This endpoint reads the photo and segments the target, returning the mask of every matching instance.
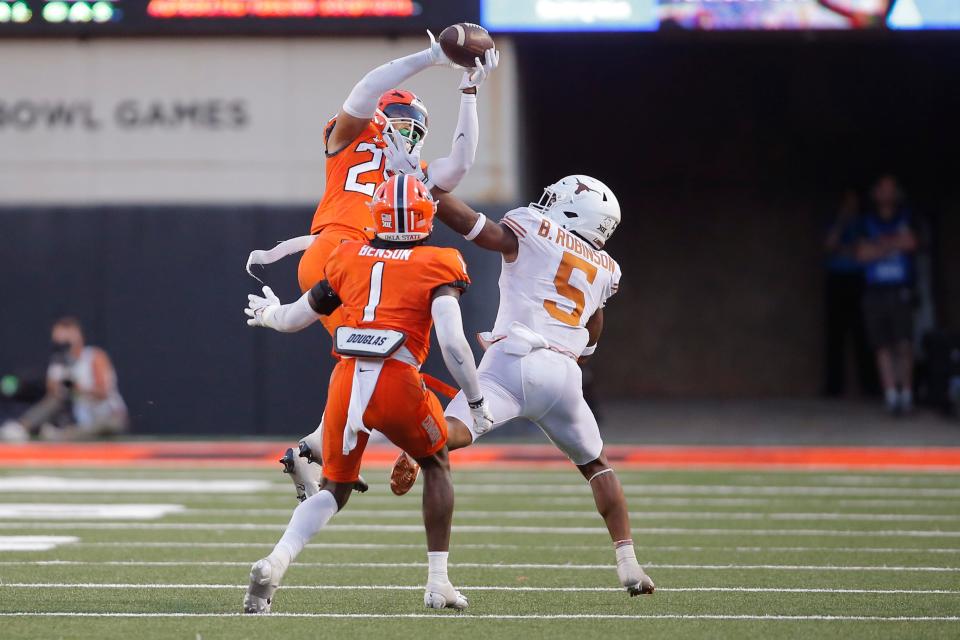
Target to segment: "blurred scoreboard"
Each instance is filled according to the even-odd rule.
[[[441,29],[446,25],[464,20],[477,22],[480,12],[475,0],[0,0],[0,36],[66,36],[187,35],[248,34],[252,35],[311,34],[383,34],[422,33],[426,28]]]
[[[623,32],[673,30],[706,31],[725,30],[742,31],[931,29],[944,30],[960,28],[960,0],[480,0],[482,24],[492,31],[507,32],[619,31]]]

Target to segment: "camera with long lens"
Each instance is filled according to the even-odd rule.
[[[70,354],[71,344],[68,342],[53,342],[51,345],[51,356],[50,360],[51,372],[63,387],[67,389],[72,389],[74,382],[70,373],[69,365],[71,364],[70,359]]]

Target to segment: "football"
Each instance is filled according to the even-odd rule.
[[[474,68],[477,57],[483,62],[485,51],[495,46],[492,38],[486,29],[479,25],[465,22],[455,24],[446,28],[440,33],[439,42],[443,51],[454,64],[466,68]]]

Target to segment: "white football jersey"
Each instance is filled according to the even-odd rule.
[[[570,352],[579,357],[588,342],[587,322],[617,290],[621,274],[620,266],[604,251],[599,251],[536,211],[525,206],[506,213],[502,220],[519,238],[519,254],[514,262],[503,262],[499,283],[500,299],[498,314],[493,332],[494,336],[504,336],[513,322],[522,323],[543,337],[553,346]]]

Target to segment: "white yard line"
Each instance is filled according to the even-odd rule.
[[[629,500],[630,506],[707,506],[714,507],[733,506],[760,507],[783,503],[787,497],[728,498],[724,497],[653,497],[632,495]],[[214,496],[171,492],[170,496],[183,503],[215,502],[219,505],[230,504],[243,505],[248,508],[252,504],[264,504],[273,509],[287,509],[288,514],[296,505],[291,488],[288,496],[256,494],[252,496],[236,495],[218,495]],[[923,508],[944,506],[943,499],[879,499],[867,498],[833,499],[829,496],[816,496],[808,499],[822,506],[824,502],[841,507],[882,507],[886,508],[901,507]],[[556,505],[561,506],[594,506],[593,496],[587,492],[582,495],[544,496],[534,499],[538,506]],[[457,496],[457,504],[483,504],[495,500],[498,505],[515,501],[529,502],[529,496],[501,494],[496,496],[489,495]],[[379,505],[396,506],[404,503],[394,495],[362,495],[351,498],[361,506]],[[9,494],[8,499],[15,497],[26,502],[41,504],[48,500],[62,499],[56,493],[42,492],[18,492]],[[112,500],[122,502],[130,499],[130,493],[71,492],[71,495],[83,496],[101,502]],[[417,497],[419,493],[412,493],[410,497]],[[146,495],[141,493],[140,500]]]
[[[81,476],[18,475],[14,476],[0,476],[0,492],[35,493],[199,493],[212,495],[225,494],[276,492],[289,493],[292,489],[290,483],[244,477],[229,479],[221,477],[209,478],[172,479],[168,477],[140,478]],[[724,484],[686,484],[627,482],[624,490],[631,495],[696,495],[811,496],[859,496],[916,498],[921,497],[960,498],[960,487],[850,486],[841,484],[824,486],[820,485],[750,485]],[[455,482],[457,492],[467,494],[549,495],[572,494],[589,495],[590,490],[586,483],[572,481],[576,476],[572,473],[570,483],[553,483],[533,484],[522,482],[496,482],[497,475],[492,477],[490,482]]]
[[[276,484],[261,480],[239,479],[232,480],[212,479],[171,479],[167,478],[145,479],[131,479],[120,477],[100,478],[90,477],[33,476],[0,476],[0,493],[42,492],[46,494],[67,493],[199,493],[214,495],[221,493],[236,494],[241,493],[245,494],[260,492],[271,489]]]
[[[639,511],[630,513],[632,519],[725,520],[788,520],[792,521],[815,520],[835,521],[926,522],[960,522],[960,515],[942,514],[854,514],[823,512],[819,513],[673,511],[652,512],[648,511]],[[542,511],[524,510],[486,510],[456,509],[454,519],[577,519],[594,520],[599,517],[595,510],[570,511],[566,510],[546,510]],[[183,513],[197,515],[222,516],[266,516],[288,517],[293,509],[224,509],[188,508]],[[371,509],[352,509],[344,511],[341,517],[371,518],[372,517],[421,519],[421,509]]]
[[[0,503],[0,520],[34,519],[64,520],[79,519],[122,520],[150,520],[185,512],[184,506],[177,504],[138,504],[118,503],[100,504],[66,503]]]
[[[960,567],[916,566],[869,566],[758,564],[703,564],[645,563],[645,568],[696,570],[769,570],[804,571],[871,572],[875,571],[960,573]],[[137,567],[246,567],[250,565],[250,561],[118,561],[24,560],[20,561],[0,561],[0,566],[114,566]],[[450,565],[456,568],[495,569],[578,570],[601,570],[613,568],[613,564],[531,563],[487,563],[457,562]],[[427,563],[419,562],[300,562],[295,565],[301,568],[425,568]]]
[[[864,531],[825,529],[737,529],[662,527],[635,527],[631,530],[636,534],[646,534],[720,536],[812,536],[835,537],[911,537],[934,538],[960,538],[960,531],[920,530],[868,530]],[[24,522],[0,522],[0,529],[83,530],[197,530],[224,531],[282,531],[286,526],[282,524],[229,523],[159,523],[105,522]],[[603,527],[550,527],[528,526],[464,525],[453,525],[453,531],[463,533],[499,533],[585,535],[607,534]],[[324,527],[324,531],[359,532],[395,532],[422,533],[422,524],[365,524],[331,524]]]
[[[405,614],[349,613],[270,613],[269,618],[325,618],[348,619],[401,619],[462,620],[481,619],[512,620],[543,619],[552,620],[575,620],[579,619],[594,620],[695,620],[810,621],[919,622],[924,621],[934,622],[960,621],[960,616],[856,616],[834,615],[771,615],[731,614],[469,614],[413,613]],[[83,612],[12,612],[0,613],[0,617],[141,618],[239,618],[247,616],[241,613],[182,613],[120,612],[103,613]]]
[[[960,488],[926,487],[907,488],[901,487],[817,486],[769,486],[678,484],[627,484],[624,488],[626,493],[633,495],[663,494],[684,495],[828,496],[922,497],[960,498]],[[476,494],[502,494],[525,495],[589,493],[589,487],[585,484],[567,485],[563,484],[527,485],[461,483],[454,483],[457,493]],[[287,485],[280,485],[289,490]]]
[[[70,544],[78,542],[79,538],[71,536],[0,536],[0,551],[48,551],[53,549],[60,545],[66,544]]]
[[[809,593],[832,594],[883,594],[960,595],[960,590],[932,589],[865,589],[730,587],[666,587],[657,589],[658,592],[730,592],[753,593]],[[210,584],[128,583],[2,583],[0,587],[20,588],[97,589],[194,589],[209,590],[232,589],[243,590],[248,585],[234,584]],[[465,591],[530,592],[623,592],[623,587],[537,587],[528,586],[469,585],[457,587]],[[281,587],[282,590],[306,590],[310,591],[337,590],[397,590],[410,591],[423,589],[423,585],[290,585]]]
[[[882,547],[771,546],[718,546],[714,547],[692,546],[658,546],[640,545],[640,550],[645,552],[664,551],[689,552],[733,552],[756,553],[771,552],[862,553],[913,553],[960,554],[960,548]],[[212,542],[118,541],[108,542],[84,542],[71,545],[79,547],[177,548],[273,548],[274,542],[253,543],[249,542]],[[457,544],[456,549],[505,550],[551,550],[568,552],[583,551],[609,551],[609,545],[526,545],[489,543],[491,544]],[[361,550],[384,549],[410,549],[425,550],[425,544],[373,543],[334,543],[312,542],[307,546],[312,549],[357,549]]]

